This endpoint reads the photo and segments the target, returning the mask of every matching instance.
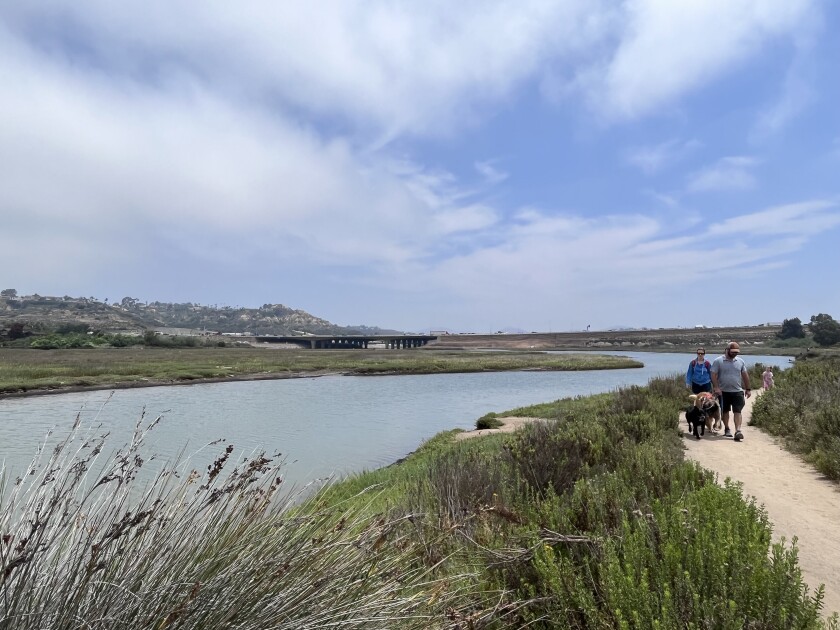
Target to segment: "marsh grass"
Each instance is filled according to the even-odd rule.
[[[84,430],[78,417],[71,433],[53,448],[45,448],[19,478],[6,471],[0,503],[0,628],[367,628],[428,627],[458,595],[457,578],[451,575],[444,588],[418,560],[422,553],[400,523],[411,515],[392,516],[370,511],[368,498],[355,494],[352,503],[325,504],[306,500],[301,490],[284,490],[281,465],[263,453],[234,461],[233,446],[226,446],[206,471],[178,472],[184,465],[165,466],[137,489],[145,462],[144,441],[159,420],[138,422],[132,440],[103,463],[107,436]],[[428,594],[438,591],[431,605]]]
[[[625,357],[586,354],[574,355],[552,355],[528,352],[479,352],[416,350],[287,350],[255,348],[116,348],[41,350],[2,348],[0,352],[0,393],[63,388],[78,386],[109,388],[114,386],[187,382],[211,379],[275,378],[298,374],[329,373],[346,373],[364,375],[391,374],[423,374],[537,369],[544,370],[585,370],[642,367],[641,363]]]

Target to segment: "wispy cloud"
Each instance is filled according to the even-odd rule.
[[[733,190],[744,190],[752,188],[756,185],[756,179],[751,171],[758,163],[757,159],[747,156],[733,156],[722,158],[715,163],[690,175],[688,180],[687,189],[691,192],[703,192]]]
[[[700,147],[702,143],[695,139],[689,140],[671,139],[656,145],[635,147],[628,150],[625,155],[626,162],[638,168],[648,175],[652,175],[679,162],[692,152]]]
[[[735,3],[724,0],[691,1],[671,3],[658,0],[640,0],[626,5],[624,18],[629,26],[621,31],[618,47],[602,67],[591,67],[579,75],[579,84],[589,92],[592,104],[611,118],[626,119],[645,115],[668,104],[709,81],[738,67],[740,63],[758,53],[765,42],[775,37],[797,34],[815,3],[811,0],[766,2],[762,0],[747,0]]]
[[[475,170],[482,176],[486,183],[491,184],[497,184],[503,181],[509,177],[509,173],[502,171],[495,166],[496,162],[491,160],[489,161],[475,162]]]

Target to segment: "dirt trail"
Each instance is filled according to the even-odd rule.
[[[748,426],[755,396],[748,401],[744,410],[743,441],[737,444],[730,438],[706,435],[703,439],[697,440],[688,434],[685,419],[680,419],[689,458],[718,473],[720,482],[729,477],[742,483],[745,494],[754,496],[758,503],[765,506],[773,526],[774,541],[783,537],[789,542],[794,536],[798,537],[799,562],[804,577],[812,592],[820,583],[825,584],[826,595],[824,600],[826,617],[833,611],[840,611],[840,485],[832,482],[777,444],[775,438],[754,427]]]

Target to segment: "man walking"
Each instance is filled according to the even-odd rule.
[[[715,394],[721,397],[722,420],[725,428],[725,437],[732,437],[729,424],[729,411],[732,410],[735,428],[734,440],[738,442],[744,439],[741,431],[742,413],[746,401],[751,395],[749,376],[745,363],[739,356],[740,352],[739,343],[730,341],[723,356],[717,357],[712,364],[710,372]]]

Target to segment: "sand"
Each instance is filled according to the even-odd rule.
[[[739,443],[730,438],[706,435],[703,439],[697,440],[687,432],[687,423],[680,417],[688,457],[718,474],[718,481],[722,482],[728,477],[743,484],[744,494],[755,497],[758,503],[764,505],[773,527],[774,541],[783,538],[789,543],[793,537],[798,537],[799,562],[804,578],[812,592],[821,584],[825,584],[824,614],[840,610],[840,485],[827,479],[797,456],[785,451],[774,438],[757,428],[748,426],[754,400],[754,395],[745,406],[742,430],[745,439]]]

